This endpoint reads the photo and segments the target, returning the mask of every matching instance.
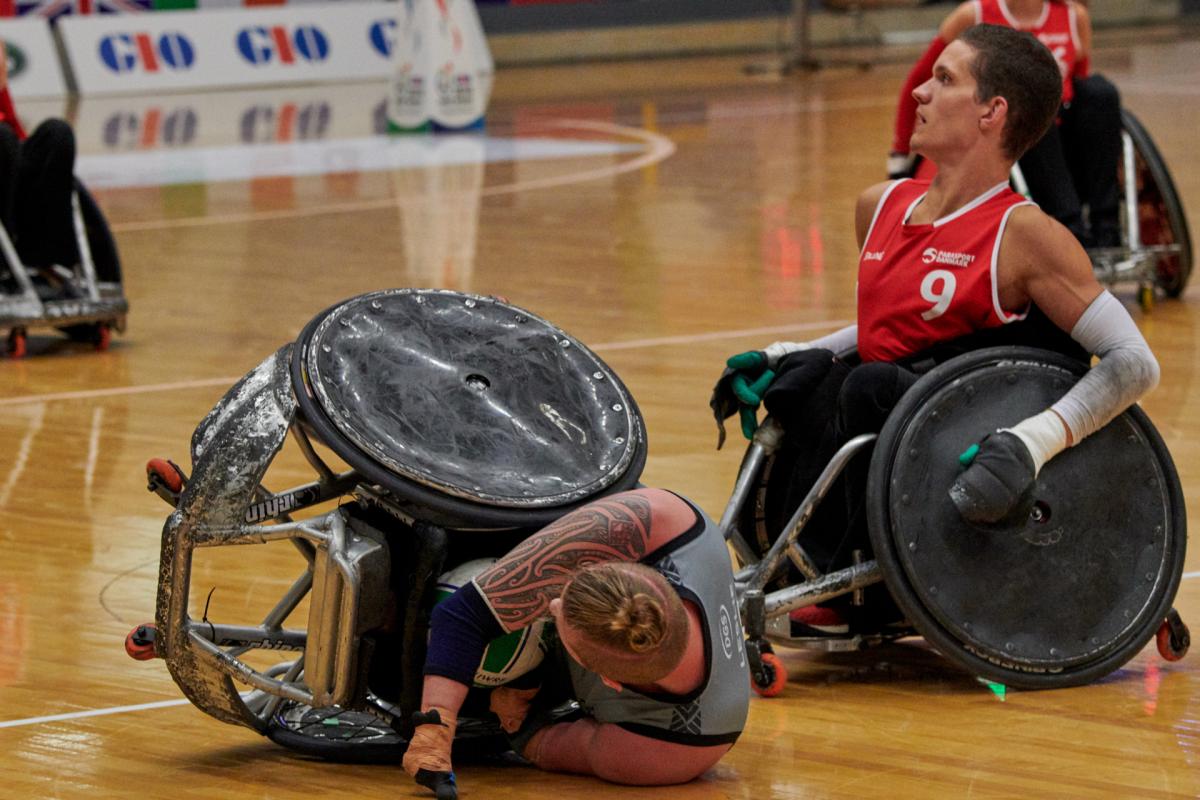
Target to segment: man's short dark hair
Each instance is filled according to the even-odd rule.
[[[977,101],[984,102],[998,96],[1006,99],[1008,106],[1007,120],[1002,135],[1002,145],[1007,156],[1017,160],[1044,136],[1055,119],[1061,104],[1063,79],[1056,61],[1048,49],[1031,34],[1003,26],[988,24],[979,24],[966,29],[959,37],[976,52],[969,68],[977,83]]]

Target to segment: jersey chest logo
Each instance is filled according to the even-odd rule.
[[[921,261],[926,264],[939,264],[960,267],[970,266],[976,258],[975,254],[943,251],[933,247],[928,247],[922,252]]]

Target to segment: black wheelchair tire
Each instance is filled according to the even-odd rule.
[[[1139,628],[1093,660],[1048,670],[1027,670],[1019,664],[1000,664],[998,659],[981,657],[944,625],[923,600],[900,558],[900,544],[892,526],[890,490],[894,472],[902,457],[900,450],[906,430],[934,395],[973,370],[1016,359],[1031,359],[1080,376],[1085,368],[1077,362],[1049,352],[1026,348],[1004,347],[966,354],[943,364],[922,377],[897,405],[877,440],[871,466],[866,503],[872,546],[891,594],[918,632],[948,659],[977,676],[1009,686],[1026,689],[1061,688],[1089,683],[1113,672],[1138,653],[1153,638],[1169,610],[1181,580],[1186,550],[1186,509],[1177,472],[1161,438],[1143,411],[1135,405],[1122,414],[1144,437],[1165,478],[1165,501],[1170,511],[1171,543],[1164,557],[1166,575],[1162,591],[1139,617]]]
[[[293,349],[291,368],[293,388],[302,422],[342,459],[367,479],[388,491],[401,501],[421,510],[421,517],[440,526],[453,529],[535,529],[547,525],[573,510],[598,498],[637,487],[647,456],[646,438],[643,424],[640,444],[622,475],[602,491],[572,503],[553,507],[510,508],[472,501],[437,491],[392,472],[359,447],[339,430],[309,390],[304,346],[328,314],[343,305],[338,303],[317,314],[303,329]],[[633,416],[640,420],[642,416],[632,395],[621,385]],[[620,382],[614,372],[612,380]]]
[[[1177,298],[1184,290],[1190,277],[1193,264],[1191,235],[1179,194],[1159,150],[1145,127],[1130,110],[1122,108],[1121,113],[1122,127],[1130,137],[1137,155],[1141,157],[1162,201],[1169,228],[1180,248],[1178,268],[1174,270],[1159,269],[1156,274],[1157,284],[1169,298]]]

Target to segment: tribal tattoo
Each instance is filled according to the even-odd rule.
[[[505,629],[510,631],[519,629],[548,614],[549,601],[559,596],[573,572],[589,564],[610,561],[637,561],[647,553],[650,535],[651,503],[645,498],[634,493],[594,502],[561,518],[519,545],[475,578],[475,583]]]

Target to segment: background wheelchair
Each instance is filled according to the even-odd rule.
[[[587,348],[545,320],[499,300],[444,291],[399,289],[364,295],[333,306],[312,319],[295,342],[284,346],[235,384],[197,428],[191,441],[191,475],[166,460],[152,460],[147,468],[151,488],[174,507],[163,529],[155,623],[137,627],[125,642],[133,658],[161,657],[189,701],[218,720],[251,728],[292,749],[339,760],[396,760],[407,745],[411,713],[419,708],[429,615],[438,576],[447,568],[483,556],[500,556],[527,535],[590,499],[634,487],[645,463],[646,441],[640,411],[617,376]],[[224,624],[189,613],[193,561],[198,549],[287,541],[300,553],[299,577],[257,625]],[[311,482],[273,493],[262,480],[289,433],[316,477]],[[474,718],[470,697],[458,729],[458,744],[478,750],[506,740],[496,724]],[[298,516],[332,502],[337,507],[302,518]]]
[[[1159,652],[1170,661],[1183,657],[1191,641],[1186,627],[1171,606],[1181,578],[1186,544],[1185,506],[1174,464],[1149,419],[1136,405],[1082,443],[1054,458],[1038,476],[1035,503],[1029,518],[1007,525],[976,527],[963,522],[946,493],[960,467],[955,456],[992,430],[1044,409],[1064,393],[1087,368],[1083,362],[1045,350],[1007,346],[965,353],[931,369],[907,392],[879,434],[857,436],[838,450],[797,508],[782,507],[789,471],[778,466],[788,458],[779,425],[768,417],[753,438],[720,525],[744,567],[735,577],[742,595],[749,658],[756,691],[769,697],[781,690],[787,675],[771,644],[848,650],[917,632],[947,658],[979,677],[1018,688],[1055,688],[1089,683],[1120,667],[1156,636]],[[874,558],[865,555],[849,568],[822,575],[796,538],[851,459],[870,457],[865,506]],[[854,591],[858,603],[863,589],[882,580],[911,626],[835,639],[791,637],[787,612]]]
[[[108,348],[113,330],[124,332],[128,305],[123,290],[120,261],[116,245],[103,214],[86,188],[76,179],[71,199],[74,230],[80,261],[71,267],[56,267],[52,270],[33,270],[23,264],[8,231],[0,223],[0,328],[8,327],[7,352],[10,357],[21,358],[26,354],[28,329],[39,327],[56,327],[74,340],[93,343],[100,351]]]
[[[1138,301],[1145,312],[1153,308],[1157,289],[1170,298],[1178,298],[1185,288],[1192,270],[1193,258],[1190,231],[1180,198],[1165,162],[1147,130],[1131,111],[1121,108],[1122,150],[1118,167],[1118,184],[1121,195],[1120,210],[1121,246],[1113,248],[1093,248],[1088,251],[1098,279],[1108,285],[1133,282],[1136,286]],[[1012,181],[1016,190],[1028,196],[1029,192],[1019,166],[1014,165]]]

